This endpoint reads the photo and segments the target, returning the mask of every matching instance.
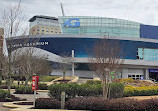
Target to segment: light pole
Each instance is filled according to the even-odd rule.
[[[72,61],[72,76],[74,76],[74,62]],[[74,59],[74,50],[72,50],[72,60]]]

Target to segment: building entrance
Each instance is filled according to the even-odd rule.
[[[158,81],[158,69],[149,69],[149,78],[154,79],[157,81]]]

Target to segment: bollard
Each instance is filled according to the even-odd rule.
[[[61,109],[64,109],[65,105],[65,92],[61,92]]]

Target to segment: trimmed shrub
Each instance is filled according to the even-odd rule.
[[[53,80],[59,78],[56,76],[41,76],[40,78],[39,76],[39,81],[42,82],[51,82]]]
[[[66,108],[70,110],[105,110],[106,106],[106,100],[102,98],[98,97],[80,97],[76,98],[73,98],[66,102]]]
[[[70,83],[68,84],[54,84],[50,85],[48,89],[49,89],[49,96],[51,96],[52,97],[60,100],[61,92],[64,91],[66,92],[66,98],[71,98],[76,96],[78,91],[80,90],[78,89],[78,87],[79,89],[78,84],[74,84]]]
[[[145,109],[145,105],[143,105],[143,103],[139,101],[132,99],[105,99],[98,97],[79,97],[77,98],[73,98],[66,102],[66,108],[70,110],[98,110],[115,111],[144,111]]]
[[[158,86],[148,86],[136,87],[129,85],[130,86],[126,86],[124,90],[124,97],[135,96],[144,96],[157,95],[158,93]]]
[[[90,85],[95,84],[99,84],[103,83],[99,80],[89,80],[85,83],[88,84],[92,84]]]
[[[143,102],[135,100],[135,99],[120,98],[118,99],[112,99],[107,101],[106,104],[106,111],[145,111],[145,105],[147,104],[143,104]]]
[[[110,94],[110,98],[122,98],[124,93],[124,84],[123,83],[119,83],[113,82],[115,83],[111,83]]]
[[[10,93],[8,91],[0,89],[0,101],[3,101],[7,98],[5,97],[10,97]]]
[[[15,89],[15,94],[33,94],[32,87],[31,86],[27,86],[21,85]]]
[[[48,98],[40,98],[36,99],[35,105],[35,109],[59,109],[60,107],[60,101],[56,100],[58,99]]]
[[[158,99],[157,98],[153,98],[148,100],[145,100],[141,101],[145,103],[143,104],[146,104],[146,111],[158,111]]]
[[[43,83],[39,83],[38,85],[38,89],[41,90],[47,90],[48,88],[47,84]]]
[[[69,99],[74,97],[83,96],[95,96],[97,97],[102,96],[102,85],[100,84],[80,84],[82,85],[75,84],[69,83],[71,84],[54,84],[50,85],[48,89],[49,89],[49,96],[51,96],[52,97],[60,100],[60,95],[63,90],[66,94],[66,98]],[[113,98],[119,98],[123,96],[124,87],[123,83],[111,83],[110,97]]]
[[[0,87],[2,89],[8,89],[8,85],[4,84],[1,84]],[[18,85],[12,84],[11,87],[11,89],[15,89],[17,86]]]
[[[126,82],[133,83],[135,81],[131,78],[123,78],[119,81],[122,82]]]
[[[94,85],[86,84],[82,84],[78,86],[78,88],[79,90],[77,95],[80,96],[101,96],[102,94],[102,85],[100,84],[92,84]]]

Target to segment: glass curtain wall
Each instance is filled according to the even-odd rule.
[[[131,37],[140,38],[140,24],[136,22],[126,20],[110,18],[96,17],[77,16],[76,16],[64,16],[59,17],[59,22],[61,25],[63,35],[64,34],[73,34],[90,35],[102,35],[122,37]],[[71,27],[63,24],[72,18],[76,18],[79,19],[80,25],[79,27]],[[71,20],[71,24],[73,24],[75,23],[74,19],[72,22]]]
[[[158,61],[158,49],[142,48],[138,48],[138,59],[146,60],[157,61]]]

